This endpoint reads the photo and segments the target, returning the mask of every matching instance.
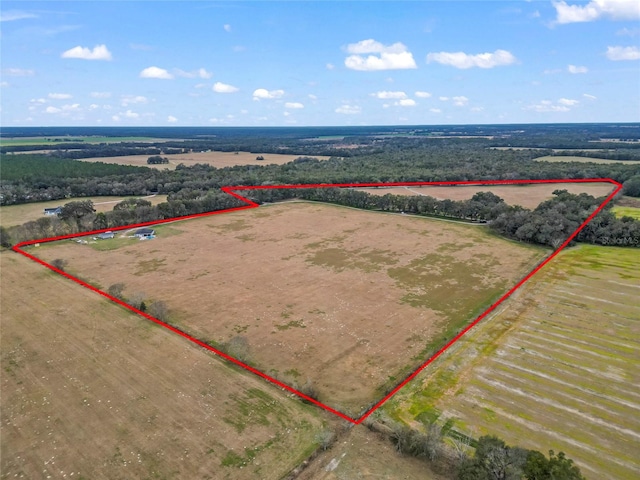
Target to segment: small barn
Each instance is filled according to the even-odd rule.
[[[97,237],[98,239],[102,240],[111,239],[115,237],[115,233],[111,231],[107,231],[107,232],[100,233]]]
[[[51,216],[55,215],[59,215],[62,211],[62,206],[57,206],[59,207],[49,208],[44,208],[44,215]]]
[[[143,239],[150,239],[155,237],[155,232],[153,229],[149,228],[143,228],[136,230],[137,231],[133,234],[137,237],[142,240]]]

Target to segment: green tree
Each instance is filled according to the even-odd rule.
[[[530,451],[523,469],[524,478],[528,480],[585,480],[581,473],[579,468],[575,465],[572,460],[567,458],[563,452],[559,452],[556,457],[553,450],[550,450],[548,459],[541,453],[537,451]]]

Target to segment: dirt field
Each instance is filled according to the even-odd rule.
[[[170,321],[214,345],[222,345],[268,373],[302,390],[313,386],[322,401],[354,417],[419,364],[461,326],[471,320],[536,264],[548,251],[503,240],[487,233],[484,228],[407,216],[384,214],[305,202],[267,205],[258,209],[208,217],[157,227],[158,238],[140,243],[118,238],[93,245],[79,245],[72,240],[30,249],[48,261],[58,258],[69,260],[68,270],[104,288],[123,281],[127,297],[143,291],[148,302],[161,299],[170,307]]]
[[[387,413],[411,423],[425,417],[455,418],[458,429],[477,437],[483,434],[496,434],[509,443],[545,452],[551,449],[564,452],[577,463],[587,478],[628,479],[640,477],[640,463],[637,455],[640,442],[640,307],[640,259],[636,249],[588,246],[584,245],[565,252],[547,266],[494,316],[461,341],[416,382],[410,385],[384,408]]]
[[[424,460],[399,454],[390,440],[370,431],[362,424],[354,427],[329,450],[316,458],[308,468],[304,470],[297,480],[348,480],[361,479],[408,480],[443,480],[447,478],[430,472],[428,464]]]
[[[169,164],[148,165],[147,162],[149,155],[140,155],[92,158],[80,159],[81,161],[98,162],[127,165],[142,166],[159,169],[168,169],[172,170],[181,163],[187,166],[190,166],[198,163],[211,165],[218,168],[240,165],[253,165],[286,164],[302,156],[300,155],[294,155],[272,154],[266,153],[260,154],[245,152],[240,152],[236,154],[233,152],[222,152],[210,151],[212,152],[193,153],[166,155],[160,155],[169,159]],[[326,160],[330,158],[325,156],[313,156],[321,160]],[[264,156],[264,160],[259,161],[255,158],[260,155]]]
[[[560,183],[554,184],[479,186],[435,186],[413,187],[369,188],[357,189],[376,195],[383,195],[387,194],[412,196],[419,195],[427,195],[437,199],[466,200],[472,198],[475,193],[490,191],[504,199],[507,204],[518,205],[532,209],[543,201],[553,197],[552,192],[559,189],[564,189],[574,194],[587,193],[596,197],[607,195],[613,190],[613,185],[606,183],[581,184],[575,183]]]
[[[0,478],[113,479],[149,478],[230,479],[282,478],[314,449],[327,415],[244,371],[225,364],[214,355],[102,298],[16,253],[0,252],[2,333],[0,379],[2,391],[0,449]]]
[[[0,225],[7,227],[16,225],[20,225],[44,217],[43,212],[45,208],[54,208],[63,205],[72,201],[91,200],[94,204],[95,212],[102,212],[111,211],[116,204],[128,198],[143,198],[155,205],[166,201],[167,195],[154,195],[145,197],[118,197],[114,196],[92,197],[70,198],[60,200],[5,206],[0,206]]]
[[[633,161],[629,160],[625,161],[605,159],[584,157],[578,156],[545,156],[534,159],[534,161],[540,161],[556,163],[559,162],[566,162],[589,163],[597,163],[604,164],[613,163],[636,164],[640,164],[640,161]]]

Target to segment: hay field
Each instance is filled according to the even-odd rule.
[[[482,323],[433,366],[433,370],[403,392],[386,407],[389,414],[411,423],[421,418],[454,418],[458,429],[476,437],[485,434],[496,434],[509,443],[545,452],[550,449],[564,452],[577,463],[587,478],[629,479],[640,477],[640,462],[637,455],[640,442],[640,293],[640,258],[635,249],[584,245],[562,253],[527,284],[516,297],[508,301],[500,313]]]
[[[607,164],[613,163],[634,164],[640,164],[640,161],[625,160],[627,161],[595,158],[576,156],[544,156],[534,159],[534,161],[539,161],[555,163],[560,162],[592,163]]]
[[[0,253],[2,330],[0,379],[2,389],[0,451],[1,478],[64,478],[71,479],[180,478],[279,479],[303,460],[316,446],[316,435],[324,429],[326,415],[240,369],[234,368],[180,337],[100,297],[18,254],[7,251]]]
[[[174,223],[157,228],[158,238],[140,243],[118,238],[99,243],[100,250],[70,241],[30,249],[45,260],[63,258],[69,261],[68,270],[105,288],[120,281],[126,284],[125,296],[145,292],[145,298],[165,301],[171,313],[170,322],[215,345],[233,344],[250,363],[299,389],[312,385],[322,401],[354,417],[421,363],[462,325],[466,324],[549,252],[541,248],[527,247],[491,236],[480,226],[469,226],[422,218],[378,213],[305,202],[270,205],[251,210]]]
[[[634,218],[640,221],[640,208],[638,207],[615,206],[611,209],[615,216],[620,218],[621,217],[626,216]]]
[[[92,200],[96,212],[102,212],[111,211],[116,204],[128,198],[141,198],[150,201],[153,206],[166,201],[168,195],[152,195],[143,197],[126,197],[110,196],[88,197],[75,197],[58,200],[31,203],[16,205],[0,206],[0,225],[7,227],[24,224],[29,221],[34,221],[45,216],[43,212],[45,208],[56,208],[72,201]]]
[[[198,152],[168,155],[160,155],[169,159],[169,164],[164,164],[148,165],[147,162],[149,155],[138,155],[90,158],[78,159],[82,161],[138,166],[145,166],[151,168],[172,170],[181,163],[187,166],[191,166],[195,164],[207,164],[219,168],[241,165],[263,165],[276,164],[281,165],[292,161],[302,156],[300,155],[272,154],[268,153],[262,154],[243,152],[236,154],[233,152],[225,152],[212,151],[208,152]],[[330,158],[326,156],[313,156],[321,160],[326,160]],[[255,159],[260,155],[264,156],[264,160],[260,161]]]
[[[613,185],[606,183],[559,183],[554,184],[506,185],[456,186],[391,187],[373,188],[360,188],[356,189],[375,195],[383,195],[388,194],[409,196],[426,195],[441,200],[447,199],[456,200],[467,200],[473,197],[477,192],[491,192],[504,199],[508,205],[519,205],[523,207],[533,209],[541,202],[553,197],[552,192],[559,189],[568,191],[574,194],[587,193],[596,197],[607,195],[613,190]]]

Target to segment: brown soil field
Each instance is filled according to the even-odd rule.
[[[225,362],[180,337],[104,299],[20,255],[7,251],[0,253],[1,279],[1,350],[0,469],[2,478],[130,479],[134,478],[237,479],[281,479],[316,448],[318,434],[328,427],[326,414],[252,375]]]
[[[149,155],[137,155],[125,156],[103,157],[78,159],[82,161],[138,166],[142,166],[159,169],[175,169],[177,165],[182,164],[189,166],[196,164],[207,164],[219,168],[241,165],[256,165],[283,164],[288,163],[302,156],[302,155],[273,154],[267,153],[261,154],[245,152],[240,152],[236,154],[233,152],[222,152],[212,151],[210,152],[198,152],[181,154],[165,155],[160,155],[169,159],[169,164],[148,165],[147,162]],[[326,156],[313,156],[320,160],[326,160],[330,158]],[[260,155],[264,156],[264,160],[259,161],[255,158]]]
[[[119,282],[125,283],[125,297],[143,293],[148,302],[162,299],[170,309],[169,321],[213,345],[220,345],[266,372],[298,388],[314,388],[320,400],[354,417],[421,363],[454,332],[477,315],[548,253],[545,249],[524,246],[492,236],[481,226],[470,226],[423,218],[370,212],[327,205],[302,202],[278,204],[159,226],[156,239],[140,242],[119,238],[86,245],[67,240],[29,249],[44,260],[59,258],[69,261],[68,270],[103,288]]]
[[[553,197],[552,191],[565,189],[572,194],[587,193],[595,197],[607,195],[613,190],[613,185],[606,183],[559,183],[554,184],[508,185],[458,186],[391,187],[375,188],[358,188],[357,190],[365,191],[371,194],[378,195],[388,194],[409,196],[426,195],[441,200],[447,199],[456,200],[468,200],[475,194],[479,192],[491,192],[504,199],[507,204],[520,206],[532,209],[543,201]]]
[[[383,408],[387,414],[413,424],[424,418],[454,419],[457,429],[476,438],[485,434],[498,435],[509,444],[542,451],[564,451],[579,467],[587,478],[627,479],[640,478],[640,462],[637,455],[640,442],[640,305],[640,257],[636,249],[582,245],[563,252],[535,276],[491,318],[481,323]]]
[[[149,201],[154,205],[167,201],[167,195],[153,195],[144,197],[119,197],[115,196],[93,197],[80,197],[49,201],[5,206],[0,206],[0,225],[7,227],[23,224],[27,222],[36,220],[45,216],[43,213],[44,208],[54,208],[63,205],[72,201],[91,200],[93,202],[96,212],[102,212],[111,211],[116,204],[128,198],[142,198]]]

